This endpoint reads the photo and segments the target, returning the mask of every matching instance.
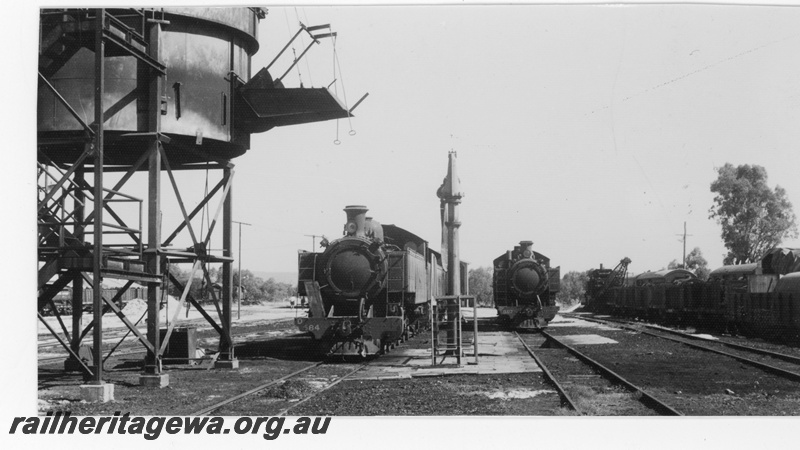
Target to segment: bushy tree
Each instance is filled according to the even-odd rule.
[[[291,295],[296,294],[296,290],[292,284],[279,282],[272,278],[265,280],[252,274],[250,270],[242,270],[242,302],[245,304],[280,301],[288,299]],[[237,292],[239,275],[238,271],[234,271],[233,277],[234,289],[234,298],[237,298]]]
[[[728,162],[718,170],[718,177],[711,185],[711,190],[715,195],[714,204],[709,211],[710,217],[716,219],[722,228],[722,237],[728,252],[724,264],[738,264],[754,262],[761,258],[766,251],[779,245],[783,239],[797,237],[796,218],[784,189],[777,185],[773,191],[767,184],[767,172],[763,167],[756,165],[742,165],[735,167]]]
[[[493,306],[494,304],[493,298],[492,277],[493,273],[491,268],[485,267],[480,267],[469,270],[468,280],[470,295],[474,295],[479,306]]]
[[[193,298],[198,300],[203,298],[203,273],[201,269],[198,269],[194,274],[189,293]],[[191,271],[191,266],[185,266],[189,270],[182,270],[181,266],[177,264],[170,264],[168,267],[169,272],[184,286],[188,284]],[[184,291],[170,281],[168,289],[168,294],[179,299]]]
[[[710,271],[707,266],[708,265],[707,261],[703,256],[699,247],[695,247],[686,257],[685,263],[683,266],[676,260],[674,260],[668,264],[668,269],[684,268],[693,272],[699,278],[702,280],[707,280],[710,273]]]
[[[570,271],[563,276],[561,282],[560,289],[556,296],[556,301],[563,305],[571,305],[579,302],[584,298],[588,281],[588,273],[586,272]]]
[[[241,276],[242,298],[242,304],[259,304],[263,302],[283,301],[294,295],[297,295],[296,287],[289,283],[278,282],[273,278],[266,280],[256,276],[250,270],[242,270]],[[202,303],[213,301],[212,288],[219,289],[222,284],[222,269],[209,268],[209,277],[211,281],[211,287],[204,278],[202,270],[198,269],[195,273],[190,293],[192,297]],[[190,270],[184,271],[179,265],[171,264],[170,269],[171,273],[185,286],[189,279]],[[238,270],[234,270],[232,276],[233,302],[240,301],[238,292],[240,275]],[[183,292],[170,282],[169,294],[177,298],[181,296]],[[217,290],[217,297],[219,301],[221,296]]]

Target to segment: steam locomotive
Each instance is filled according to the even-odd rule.
[[[560,288],[560,267],[551,268],[549,258],[533,250],[533,241],[521,241],[520,245],[493,260],[493,286],[494,300],[500,321],[514,328],[525,329],[538,329],[546,327],[549,321],[553,319],[559,310],[555,303],[555,297]]]
[[[347,217],[342,238],[329,242],[323,240],[324,251],[320,253],[300,251],[298,261],[299,274],[298,292],[309,299],[309,316],[294,319],[299,331],[312,333],[315,339],[333,344],[330,354],[369,356],[385,352],[395,343],[408,337],[428,322],[430,298],[445,295],[446,280],[441,254],[430,249],[427,241],[404,229],[394,225],[382,225],[366,215],[368,209],[364,206],[352,205],[344,208]]]

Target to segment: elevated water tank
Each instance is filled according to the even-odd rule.
[[[225,8],[109,9],[103,32],[106,40],[104,107],[106,165],[128,165],[139,159],[142,149],[131,140],[131,134],[146,132],[154,114],[161,115],[160,132],[171,138],[165,148],[172,164],[203,162],[214,159],[227,160],[240,155],[250,147],[250,133],[266,131],[272,127],[348,117],[348,111],[326,88],[286,89],[263,69],[251,82],[251,58],[258,50],[258,24],[267,12],[261,8]],[[62,97],[86,124],[94,123],[95,79],[95,9],[45,10],[41,12],[41,36],[39,62],[40,81],[38,104],[39,149],[56,162],[73,162],[84,149],[85,133],[82,125],[58,97]],[[150,103],[152,83],[158,68],[137,56],[137,52],[164,66],[157,106]],[[158,22],[162,25],[155,44],[149,30]],[[59,94],[53,92],[44,83],[52,85]]]

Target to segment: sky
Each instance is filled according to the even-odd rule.
[[[237,160],[235,217],[254,226],[243,228],[243,266],[254,270],[292,271],[297,248],[311,249],[311,235],[341,236],[345,205],[366,204],[375,220],[405,227],[440,247],[439,200],[434,194],[446,173],[448,151],[456,151],[463,192],[460,255],[474,267],[484,266],[522,240],[533,240],[536,248],[565,272],[614,265],[625,256],[632,258],[631,272],[657,270],[682,257],[684,221],[687,229],[687,252],[698,246],[712,269],[721,266],[725,251],[716,222],[708,217],[713,197],[709,187],[723,163],[764,165],[771,186],[781,185],[796,208],[800,207],[800,179],[797,175],[800,139],[800,37],[798,8],[715,5],[424,6],[272,7],[260,27],[261,50],[253,57],[253,72],[268,64],[303,22],[308,25],[329,24],[338,34],[335,47],[330,40],[321,41],[283,82],[288,86],[328,86],[350,107],[367,92],[353,119],[279,128],[253,137],[251,150]],[[295,44],[298,55],[309,42]],[[797,248],[799,240],[783,243]]]
[[[800,179],[797,175],[800,140],[800,34],[797,27],[800,8],[732,5],[640,4],[616,5],[271,6],[259,27],[260,48],[252,60],[252,74],[268,64],[303,23],[310,26],[329,23],[338,38],[320,40],[282,82],[288,87],[329,87],[348,108],[368,93],[352,119],[282,127],[251,136],[251,150],[235,160],[234,219],[252,225],[242,226],[241,267],[258,272],[296,272],[298,249],[311,250],[313,236],[341,237],[345,205],[366,204],[375,220],[407,228],[440,249],[439,201],[435,194],[446,174],[448,153],[455,150],[464,198],[461,207],[461,257],[473,267],[486,266],[522,240],[528,240],[565,273],[615,265],[624,257],[632,258],[631,273],[658,270],[682,258],[684,221],[687,229],[686,252],[698,246],[712,269],[721,266],[725,253],[720,226],[708,215],[714,199],[709,186],[724,163],[764,165],[770,186],[781,185],[797,211],[800,206]],[[193,208],[222,173],[194,171],[176,175],[187,209]],[[164,234],[168,234],[182,218],[165,176],[162,203]],[[277,77],[310,42],[304,33],[270,71]],[[125,186],[131,194],[146,197],[144,174]],[[216,199],[193,226],[206,229],[216,210]],[[211,248],[221,249],[221,233],[212,238]],[[187,248],[192,243],[186,235],[174,243]],[[234,256],[238,255],[238,227],[234,237]],[[787,247],[800,247],[797,239],[784,242]]]

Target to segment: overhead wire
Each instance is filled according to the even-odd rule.
[[[313,89],[314,85],[313,78],[310,65],[309,64],[309,60],[307,57],[305,60],[310,85]],[[310,24],[310,23],[307,16],[305,8],[301,8],[303,12],[303,15],[305,20],[304,24]],[[302,35],[301,36],[301,42],[303,42],[303,46],[305,49],[305,46]],[[295,12],[297,16],[297,9],[295,6]],[[299,15],[298,17],[298,22],[299,20]]]
[[[650,87],[639,92],[622,98],[618,102],[623,103],[690,77],[725,63],[758,51],[770,46],[799,36],[800,34],[795,34],[784,38],[774,40],[748,49],[727,57],[705,65],[699,68]],[[668,211],[661,199],[658,195],[643,166],[634,155],[632,155],[635,162],[640,170],[668,221],[673,222]],[[610,103],[597,109],[584,114],[585,117],[607,109],[611,112],[612,125],[612,137],[614,141],[615,154],[617,149],[613,110],[614,102],[613,97]],[[615,76],[614,84],[612,88],[612,97],[616,86],[617,78],[619,67]]]
[[[285,19],[287,27],[287,32],[289,36],[292,36],[292,32],[290,24],[288,17],[287,9],[284,8],[283,11],[284,11]],[[300,82],[300,86],[303,87],[302,76],[300,72],[299,65],[297,65],[298,78]],[[298,60],[297,59],[296,50],[293,43],[292,45],[292,50],[294,61]],[[300,37],[302,44],[302,34]],[[296,12],[296,7],[295,10]]]
[[[731,56],[716,61],[699,68],[650,87],[639,92],[628,96],[621,99],[620,102],[626,102],[645,94],[651,92],[687,78],[727,62],[755,52],[772,45],[800,36],[800,34],[794,34],[794,35],[768,42],[759,46],[748,49]],[[611,108],[613,105],[606,105],[584,114],[586,116]]]
[[[353,129],[352,124],[351,115],[349,114],[349,104],[347,100],[346,90],[344,77],[341,68],[341,64],[338,56],[338,52],[336,46],[337,38],[334,34],[333,39],[333,47],[334,71],[338,70],[338,77],[335,76],[337,72],[334,72],[334,77],[341,80],[342,87],[342,91],[345,107],[348,111],[347,117],[350,128],[349,134],[352,136],[356,134],[355,130]],[[338,126],[337,128],[337,135],[338,133]]]
[[[336,73],[336,36],[332,36],[333,42],[332,67],[332,75],[334,79],[333,85],[334,89],[334,93],[338,96],[338,83],[336,83],[337,78]],[[336,138],[334,141],[334,145],[339,145],[341,142],[339,138],[339,120],[335,120]]]
[[[302,78],[302,74],[300,70],[300,64],[296,64],[295,67],[297,71],[298,77],[300,83],[300,87],[303,88],[304,86]],[[305,44],[304,35],[301,33],[299,37],[300,38],[300,42],[303,48],[305,48]],[[296,18],[298,24],[302,23],[300,20],[298,12],[295,6],[294,10]],[[296,51],[293,45],[292,50],[294,59],[293,62],[298,62]]]

